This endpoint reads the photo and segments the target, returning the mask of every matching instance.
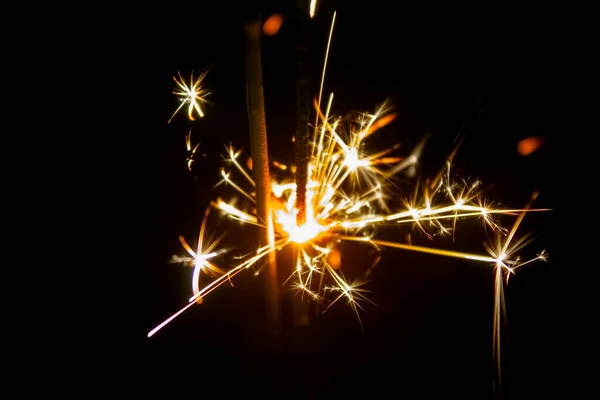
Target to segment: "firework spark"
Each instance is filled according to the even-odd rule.
[[[317,0],[311,0],[310,3],[309,10],[309,14],[310,18],[312,18],[314,17],[317,3]]]
[[[187,149],[189,155],[186,159],[186,164],[188,168],[188,170],[192,171],[192,164],[195,160],[194,161],[194,156],[197,150],[200,145],[200,143],[196,144],[192,149],[191,140],[191,128],[186,138],[186,151]]]
[[[371,154],[364,150],[364,140],[392,121],[393,117],[385,104],[374,113],[363,113],[345,127],[340,117],[329,116],[333,96],[330,96],[325,114],[318,110],[320,122],[315,140],[311,142],[311,159],[309,165],[309,181],[307,187],[306,222],[299,226],[296,221],[296,185],[291,175],[288,180],[272,183],[273,210],[272,215],[275,225],[276,244],[272,249],[262,248],[211,284],[211,291],[241,271],[256,263],[268,254],[294,242],[299,248],[293,279],[293,287],[322,302],[328,301],[328,294],[335,293],[334,303],[343,295],[356,311],[360,306],[360,301],[365,299],[356,283],[346,282],[339,270],[328,262],[328,255],[339,241],[360,241],[379,247],[387,247],[459,258],[487,263],[508,274],[524,263],[512,257],[525,243],[522,238],[511,245],[517,227],[526,211],[543,211],[539,209],[496,209],[486,205],[479,183],[454,179],[449,161],[439,178],[412,195],[412,199],[404,199],[402,208],[394,212],[385,212],[392,207],[387,201],[390,197],[390,171],[397,173],[400,165],[407,168],[416,161],[414,153],[405,158],[388,156],[397,146]],[[503,247],[488,247],[489,255],[478,255],[375,239],[374,230],[390,225],[415,225],[430,238],[436,235],[448,235],[454,228],[457,220],[469,217],[477,217],[495,232],[499,241],[507,232],[493,218],[496,214],[521,215],[505,240]],[[242,222],[260,225],[253,209],[255,201],[252,190],[255,184],[246,168],[237,161],[242,152],[229,144],[227,151],[229,168],[221,168],[222,180],[218,183],[230,186],[248,202],[241,206],[219,199],[210,205],[232,218]],[[250,187],[245,190],[233,177],[234,173],[242,177]],[[191,302],[199,299],[205,292],[196,287]],[[214,242],[206,251],[194,253],[185,245],[190,255],[205,254],[216,247]],[[215,267],[208,267],[206,271],[223,272]],[[206,217],[201,228],[201,238],[206,222]],[[202,266],[209,262],[203,258]]]
[[[193,295],[186,306],[148,333],[149,338],[196,302],[241,272],[257,264],[274,252],[291,245],[297,247],[294,272],[286,281],[295,289],[315,301],[326,304],[325,310],[344,298],[360,321],[359,312],[367,298],[360,282],[347,282],[342,272],[338,244],[343,241],[365,243],[377,249],[385,247],[457,258],[486,264],[495,270],[494,349],[498,357],[500,318],[503,307],[503,284],[517,268],[537,260],[544,260],[548,257],[544,251],[533,259],[523,261],[515,254],[529,242],[527,235],[517,239],[516,232],[526,213],[545,209],[531,209],[531,203],[522,209],[495,209],[484,196],[479,181],[473,182],[456,177],[452,169],[452,162],[458,147],[452,151],[438,175],[417,186],[411,195],[401,197],[394,193],[396,174],[414,171],[425,142],[425,138],[409,155],[395,155],[399,145],[375,152],[367,152],[367,139],[390,124],[396,117],[386,102],[372,113],[360,113],[350,120],[332,115],[333,93],[329,96],[325,110],[321,109],[322,80],[318,97],[314,102],[316,114],[313,137],[310,145],[304,222],[299,224],[297,220],[295,166],[274,162],[280,171],[290,173],[285,179],[273,180],[271,185],[272,217],[275,239],[273,245],[262,247],[238,261],[237,265],[225,272],[208,260],[224,252],[216,249],[221,237],[204,247],[203,238],[208,216],[208,209],[202,224],[197,252],[181,241],[192,258],[174,258],[194,262]],[[494,233],[493,240],[486,248],[488,255],[474,254],[415,245],[410,241],[387,241],[376,238],[378,231],[387,228],[416,227],[427,237],[455,235],[457,221],[467,218],[477,218]],[[255,183],[250,175],[251,163],[245,168],[238,160],[242,151],[228,145],[226,165],[221,170],[222,180],[216,184],[230,186],[244,201],[239,204],[219,198],[210,205],[230,218],[245,224],[261,225],[256,215]],[[495,218],[499,215],[517,216],[511,230],[504,229]],[[201,289],[199,283],[200,270],[215,279]],[[334,13],[325,58],[325,69],[335,18]],[[365,269],[365,277],[371,271],[371,266]],[[237,183],[235,176],[244,179]],[[195,106],[190,102],[190,113]]]
[[[178,74],[178,79],[175,77],[173,78],[177,86],[173,94],[182,97],[181,103],[169,120],[169,124],[173,118],[185,104],[189,104],[188,109],[188,118],[192,121],[196,120],[193,115],[194,111],[201,117],[205,116],[200,106],[200,103],[207,103],[206,97],[211,93],[202,87],[202,83],[208,72],[209,71],[205,71],[195,80],[192,72],[189,83],[187,84],[179,72]]]

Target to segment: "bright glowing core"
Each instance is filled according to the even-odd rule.
[[[316,237],[321,231],[321,227],[314,220],[306,223],[300,226],[294,225],[289,228],[291,228],[288,232],[290,239],[294,242],[299,243],[303,243],[308,241]]]

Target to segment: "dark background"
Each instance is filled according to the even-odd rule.
[[[303,398],[321,398],[364,394],[414,397],[431,393],[488,397],[492,392],[493,271],[486,265],[386,248],[368,286],[371,299],[383,308],[366,305],[362,330],[350,308],[340,304],[302,328],[285,324],[279,348],[266,334],[260,282],[249,273],[237,275],[234,288],[225,285],[147,340],[145,334],[188,302],[191,270],[165,262],[174,254],[184,254],[177,238],[181,233],[193,244],[206,206],[219,196],[227,197],[228,189],[215,188],[225,143],[249,150],[244,73],[243,23],[255,13],[264,17],[280,11],[286,20],[275,37],[262,36],[263,74],[268,138],[271,155],[284,162],[292,156],[295,110],[296,60],[294,1],[259,5],[153,9],[153,20],[145,21],[138,35],[150,49],[147,115],[153,129],[143,134],[141,193],[144,293],[139,336],[143,347],[141,375],[150,393],[158,386],[178,385],[200,395],[256,394]],[[371,111],[389,97],[399,118],[367,142],[376,149],[400,142],[403,156],[427,133],[431,133],[419,165],[424,176],[435,174],[453,149],[458,132],[467,133],[454,164],[463,176],[483,179],[486,195],[504,207],[521,208],[536,189],[541,193],[534,206],[553,208],[553,212],[528,214],[519,233],[533,232],[537,239],[521,253],[525,258],[547,248],[550,261],[522,267],[506,286],[508,328],[504,333],[504,395],[552,393],[563,387],[564,309],[559,282],[563,264],[557,225],[560,213],[554,178],[560,137],[553,122],[557,111],[553,79],[559,72],[553,61],[560,30],[542,10],[418,10],[385,2],[321,2],[311,23],[312,91],[317,92],[333,9],[337,14],[323,97],[334,91],[333,112]],[[177,105],[172,89],[177,71],[187,78],[192,70],[197,74],[210,65],[206,85],[211,91],[205,117],[190,123],[182,112],[166,124]],[[485,233],[475,221],[459,222],[454,249],[482,253]],[[547,140],[539,150],[524,158],[516,152],[519,140],[542,134]],[[359,266],[368,262],[367,247],[345,246],[343,264]],[[232,223],[214,226],[228,232],[228,241],[251,249],[249,235]],[[192,172],[186,169],[185,136],[191,127],[193,145],[201,141]],[[429,244],[414,231],[419,244]],[[449,246],[436,240],[431,246]]]

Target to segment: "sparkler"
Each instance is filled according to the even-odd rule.
[[[197,251],[193,251],[182,238],[182,243],[192,258],[173,259],[195,265],[192,287],[193,294],[186,306],[148,333],[148,338],[218,287],[286,246],[296,246],[295,270],[287,280],[293,288],[313,300],[327,305],[326,310],[338,301],[345,300],[354,311],[360,323],[359,311],[367,300],[360,282],[346,281],[339,262],[333,262],[331,256],[339,242],[345,241],[365,243],[377,249],[384,247],[457,258],[486,264],[495,271],[494,335],[494,352],[499,363],[499,342],[500,320],[503,309],[503,286],[517,269],[536,260],[544,260],[548,257],[544,251],[531,260],[522,260],[515,254],[530,241],[528,236],[517,238],[517,231],[526,213],[548,209],[531,209],[531,203],[537,196],[536,192],[527,206],[521,209],[498,209],[485,199],[478,181],[472,182],[455,177],[452,168],[453,151],[441,170],[434,178],[418,185],[410,198],[399,199],[392,192],[394,176],[415,167],[424,143],[420,143],[411,154],[403,156],[392,155],[400,146],[396,145],[379,152],[369,153],[366,149],[367,139],[396,119],[387,102],[371,113],[362,113],[347,122],[332,114],[334,94],[329,96],[325,109],[321,107],[323,81],[315,103],[316,120],[310,140],[304,218],[298,219],[296,179],[292,173],[285,179],[271,182],[271,213],[275,237],[271,245],[259,248],[252,254],[244,257],[229,271],[217,266],[217,260],[226,250],[216,250],[222,236],[214,240],[204,240],[209,210],[202,223]],[[392,226],[399,227],[415,226],[428,237],[453,235],[458,220],[476,217],[494,233],[493,240],[486,246],[487,254],[474,254],[415,245],[409,242],[379,240],[376,235],[379,229]],[[220,198],[211,203],[211,207],[234,219],[246,224],[263,225],[256,213],[255,183],[248,168],[239,161],[242,151],[228,145],[226,166],[221,169],[222,180],[217,183],[231,187],[246,202],[238,205]],[[499,215],[517,216],[511,230],[501,227],[495,219]],[[213,281],[201,288],[198,281],[201,271],[213,277]],[[281,171],[293,172],[295,167],[272,162]],[[190,101],[190,114],[197,104]],[[325,60],[329,51],[330,33]],[[242,181],[236,181],[236,174]],[[364,269],[369,272],[373,266]]]

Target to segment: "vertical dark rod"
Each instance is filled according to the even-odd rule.
[[[270,205],[270,179],[263,88],[260,39],[261,25],[260,21],[253,21],[245,25],[245,64],[247,103],[250,135],[253,178],[256,184],[257,215],[260,223],[264,224],[264,228],[260,227],[259,245],[273,244],[273,229]],[[279,336],[280,326],[279,287],[277,276],[275,251],[269,254],[268,267],[265,275],[265,287],[268,324],[271,332],[275,336]]]
[[[296,164],[296,206],[297,212],[296,221],[300,226],[306,222],[306,190],[308,179],[309,147],[309,130],[310,100],[311,89],[310,84],[309,21],[309,0],[297,0],[296,14],[297,28],[297,63],[296,104],[295,154]],[[294,325],[309,325],[309,310],[306,299],[299,296],[293,300]],[[296,256],[299,249],[295,249]],[[292,267],[295,268],[295,262]]]
[[[308,23],[309,19],[309,0],[297,0],[297,22],[298,26],[297,47],[298,68],[297,72],[296,95],[296,128],[295,132],[296,154],[296,192],[297,224],[300,225],[304,224],[306,220],[306,188],[308,179],[309,143],[309,128],[308,124],[310,111],[310,70],[309,39]]]

